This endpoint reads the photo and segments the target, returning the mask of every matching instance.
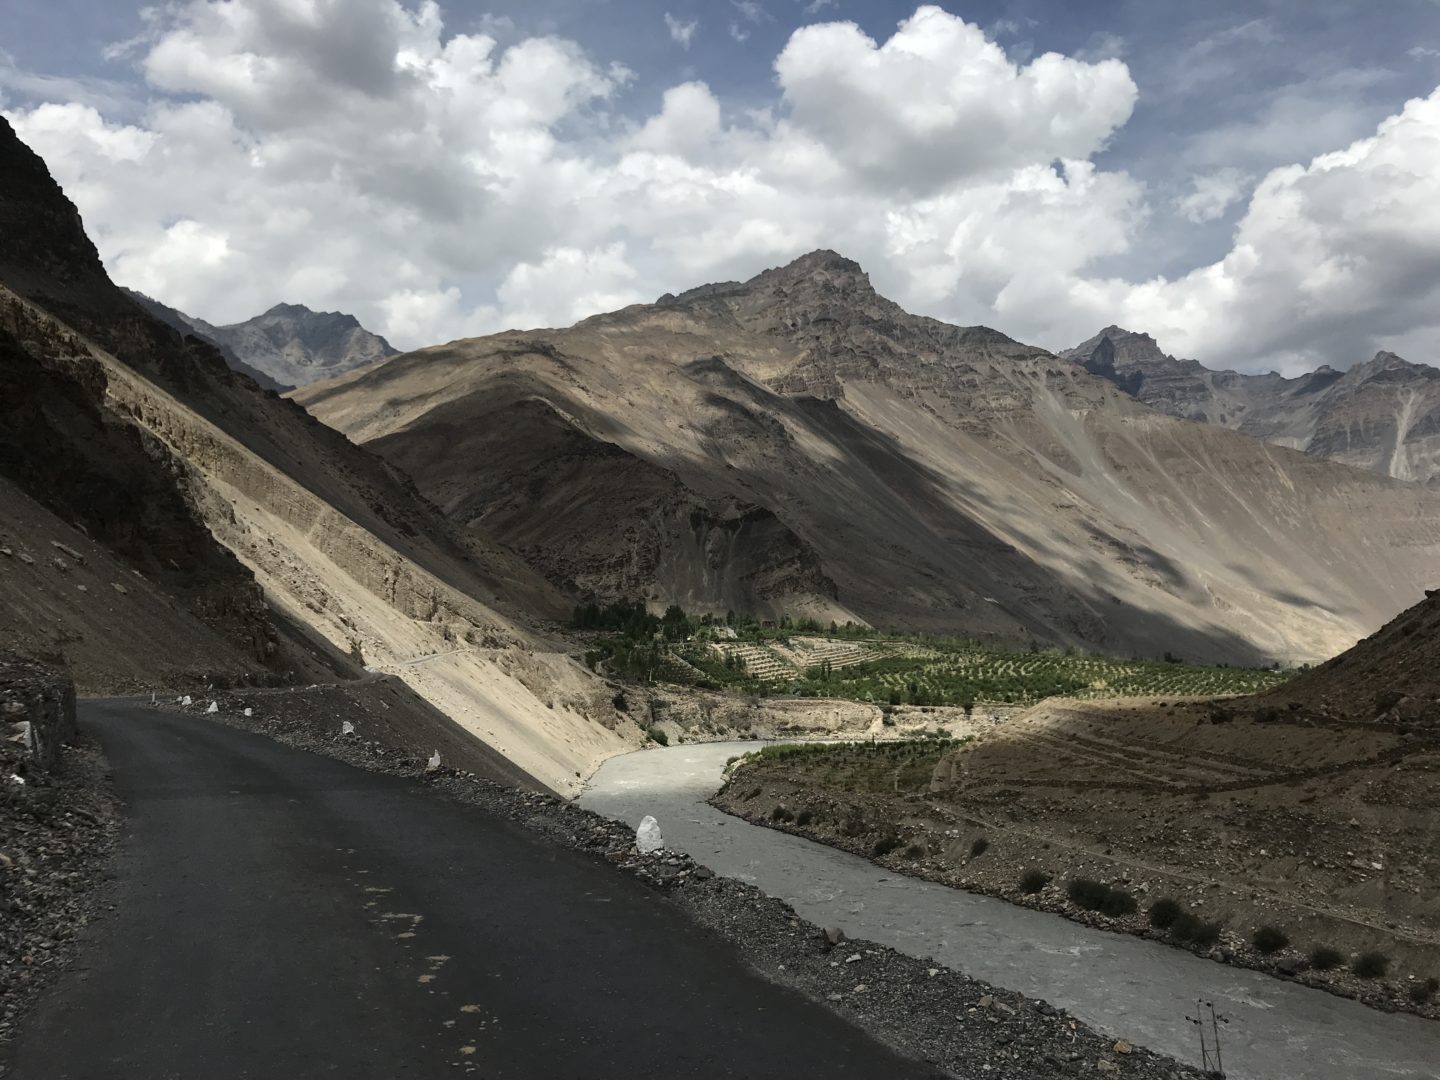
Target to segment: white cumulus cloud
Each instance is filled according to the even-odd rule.
[[[1223,216],[1228,209],[1243,197],[1245,186],[1249,179],[1241,170],[1231,167],[1225,167],[1212,172],[1192,177],[1191,191],[1175,199],[1175,206],[1185,218],[1196,224],[1215,220]]]
[[[626,261],[625,244],[617,242],[603,248],[587,251],[569,247],[548,249],[538,263],[523,262],[514,267],[498,289],[499,298],[510,319],[522,326],[544,325],[548,313],[560,310],[560,324],[566,325],[592,314],[616,309],[642,300],[642,295],[634,290],[635,269]],[[557,309],[556,298],[561,298],[561,306]]]
[[[699,26],[698,20],[693,19],[685,20],[666,12],[664,16],[664,21],[671,38],[683,48],[688,50]]]
[[[775,64],[795,125],[824,142],[851,171],[877,185],[928,194],[958,180],[1063,158],[1084,159],[1097,152],[1131,114],[1138,91],[1125,65],[1116,59],[1087,64],[1050,52],[1020,67],[979,28],[932,6],[920,8],[889,40],[880,45],[851,23],[829,23],[798,29]]]
[[[843,22],[801,29],[776,59],[780,90],[768,109],[735,113],[701,81],[671,87],[654,115],[631,120],[610,104],[632,75],[559,37],[535,37],[504,46],[487,33],[447,33],[438,5],[390,0],[189,0],[153,12],[145,43],[132,46],[153,94],[140,120],[126,123],[89,106],[59,100],[8,114],[77,200],[116,278],[213,322],[244,318],[282,299],[349,311],[404,346],[514,326],[564,323],[597,310],[721,277],[745,276],[824,244],[851,253],[903,301],[922,299],[938,313],[977,321],[991,316],[1022,274],[1055,274],[1113,250],[1137,210],[1138,188],[1122,174],[1097,175],[1086,162],[1131,109],[1135,86],[1117,61],[1091,65],[1052,55],[1018,67],[977,28],[934,8],[921,8],[882,45]],[[740,0],[730,10],[747,27],[772,20],[764,5]],[[1011,329],[1027,334],[1048,321],[1025,318]]]
[[[911,308],[962,323],[987,323],[1025,340],[1059,349],[1114,321],[1153,332],[1170,351],[1249,368],[1357,360],[1377,341],[1434,342],[1440,304],[1440,102],[1414,101],[1371,138],[1259,180],[1224,259],[1184,275],[1139,282],[1101,274],[1142,243],[1152,213],[1144,186],[1098,157],[1136,105],[1136,88],[1124,61],[1047,55],[1022,62],[962,18],[923,6],[881,42],[840,20],[801,27],[777,55],[772,99],[737,107],[700,80],[670,86],[651,115],[625,116],[616,102],[634,75],[566,39],[451,32],[430,0],[178,0],[152,12],[144,39],[128,46],[147,81],[148,100],[112,115],[102,101],[55,98],[6,111],[76,201],[114,277],[211,322],[244,319],[282,300],[348,310],[404,348],[512,327],[552,325],[707,281],[744,277],[823,245],[860,260],[884,292]],[[1193,221],[1213,220],[1245,199],[1245,171],[1205,163],[1174,208]],[[726,8],[739,25],[758,26],[772,17],[754,0]]]
[[[1171,281],[1098,283],[1088,301],[1093,311],[1119,313],[1122,322],[1147,328],[1171,351],[1213,362],[1299,371],[1328,360],[1348,364],[1368,358],[1380,341],[1402,339],[1427,352],[1411,359],[1433,361],[1440,338],[1440,92],[1408,102],[1400,113],[1383,122],[1375,135],[1303,164],[1276,169],[1260,181],[1236,230],[1233,247],[1223,259]]]

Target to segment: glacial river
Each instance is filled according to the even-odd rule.
[[[1210,1001],[1231,1020],[1222,1034],[1225,1067],[1229,1080],[1440,1080],[1440,1022],[1374,1011],[1351,1001],[1252,971],[1218,964],[1156,942],[1090,929],[1060,917],[887,872],[866,859],[727,815],[704,802],[720,786],[726,758],[755,749],[755,742],[688,745],[637,752],[606,761],[578,801],[582,805],[635,826],[646,813],[657,818],[667,845],[684,851],[719,873],[749,882],[790,904],[811,923],[841,926],[849,937],[871,940],[1063,1008],[1099,1030],[1199,1065],[1199,1039],[1185,1015],[1194,1015],[1197,997]]]

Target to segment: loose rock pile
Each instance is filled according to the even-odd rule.
[[[56,763],[61,745],[75,736],[75,686],[68,673],[12,653],[0,651],[0,736],[5,742],[4,757],[9,764],[6,779],[23,773],[27,766],[46,770]]]
[[[95,745],[74,734],[74,688],[66,673],[12,656],[0,660],[0,705],[7,728],[24,727],[0,743],[0,1043],[8,1038],[17,1019],[52,974],[67,964],[72,942],[103,905],[102,893],[95,887],[118,831],[117,808],[106,781],[104,761]]]

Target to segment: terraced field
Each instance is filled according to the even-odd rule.
[[[787,642],[779,641],[772,644],[770,648],[800,671],[827,665],[832,669],[846,668],[883,658],[888,655],[884,645],[811,637],[794,637]]]

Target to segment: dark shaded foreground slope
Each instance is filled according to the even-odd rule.
[[[1427,589],[1425,599],[1402,613],[1350,649],[1272,691],[1240,703],[1247,707],[1284,703],[1292,712],[1354,722],[1399,723],[1402,733],[1422,735],[1432,741],[1440,738],[1440,591]]]
[[[279,1076],[418,1077],[476,1074],[491,1077],[801,1077],[926,1075],[816,1006],[751,974],[737,957],[642,885],[477,811],[430,798],[416,785],[288,749],[258,736],[116,702],[84,706],[83,721],[105,743],[132,826],[119,864],[116,912],[90,945],[87,970],[70,971],[37,1010],[11,1055],[12,1076],[80,1080],[144,1077],[266,1078]]]

